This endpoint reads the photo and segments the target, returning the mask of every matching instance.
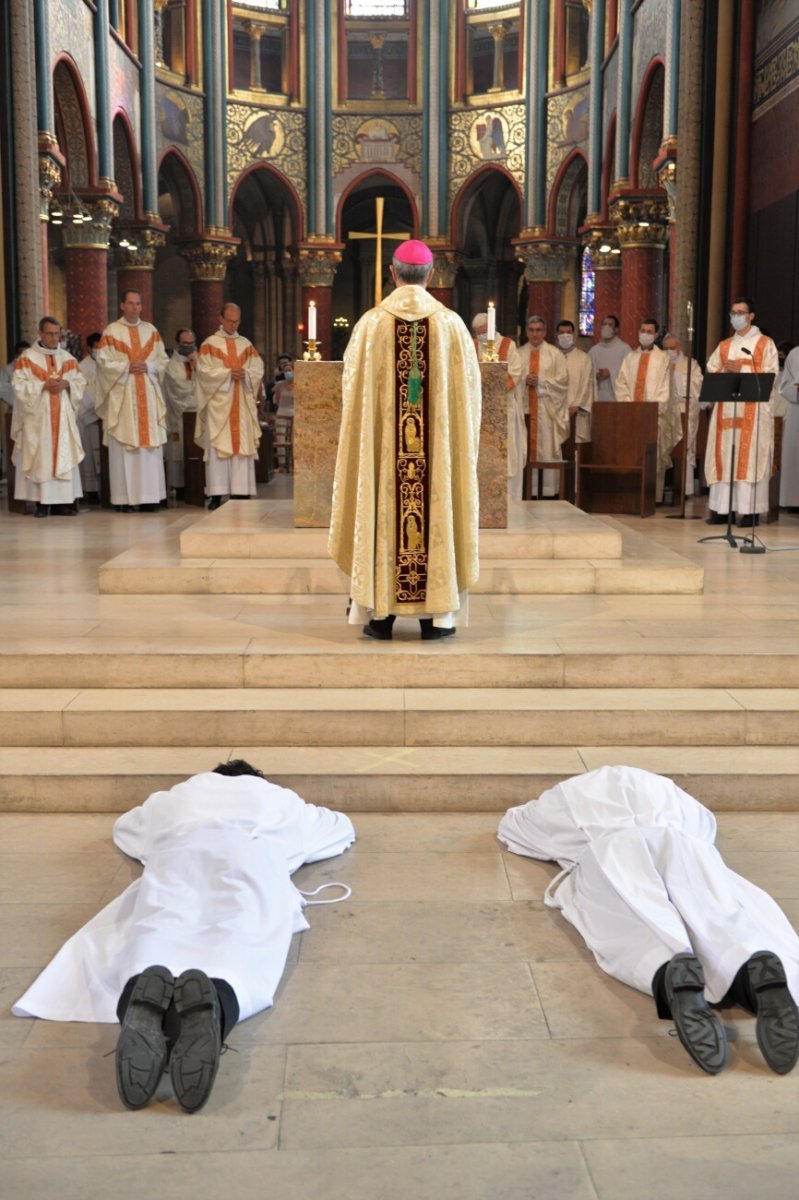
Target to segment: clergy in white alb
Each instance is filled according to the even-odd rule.
[[[669,355],[654,345],[658,325],[653,319],[645,319],[639,324],[639,347],[625,357],[616,381],[616,401],[621,402],[649,402],[658,404],[657,464],[656,501],[662,502],[666,471],[672,466],[672,451],[683,436],[678,402],[671,386]]]
[[[103,424],[104,444],[108,446],[111,502],[116,508],[143,505],[155,509],[166,496],[165,478],[162,448],[166,439],[166,409],[162,392],[162,380],[168,358],[160,335],[153,325],[141,320],[142,299],[139,291],[127,289],[121,299],[121,317],[106,328],[99,344],[97,355],[96,407]]]
[[[526,804],[511,808],[499,823],[498,837],[510,851],[533,858],[557,861],[564,870],[552,880],[544,896],[545,905],[559,910],[581,935],[603,971],[622,982],[657,999],[659,1015],[664,1016],[659,988],[664,968],[676,955],[695,954],[704,970],[704,995],[710,1003],[741,1003],[747,999],[747,965],[751,957],[764,950],[781,958],[790,994],[783,998],[793,1010],[794,1063],[799,1040],[795,1003],[799,996],[799,937],[780,908],[768,894],[728,868],[715,847],[716,823],[713,814],[667,778],[627,766],[607,766],[562,782]]]
[[[176,335],[176,344],[165,371],[163,382],[163,389],[166,406],[167,438],[165,445],[165,462],[168,487],[178,490],[184,488],[184,460],[183,413],[197,410],[196,383],[197,349],[195,335],[191,329],[181,328]]]
[[[86,387],[77,416],[79,430],[84,449],[85,455],[80,465],[81,480],[84,493],[93,503],[98,503],[101,484],[101,454],[102,432],[101,422],[96,410],[96,352],[102,335],[98,333],[91,333],[86,340],[87,353],[80,363],[80,369],[86,380]]]
[[[686,460],[687,474],[685,489],[686,496],[693,496],[696,488],[696,444],[699,424],[700,406],[700,397],[703,379],[701,368],[695,359],[691,358],[690,388],[687,383],[688,359],[678,338],[672,334],[667,334],[663,340],[663,347],[669,357],[671,386],[672,395],[678,406],[681,419],[686,412],[687,444]]]
[[[39,336],[34,346],[24,351],[15,361],[12,383],[14,402],[11,424],[11,437],[14,444],[12,459],[16,470],[15,499],[36,502],[36,516],[46,516],[49,505],[67,505],[67,511],[74,512],[74,500],[82,496],[79,468],[84,453],[77,423],[77,414],[85,388],[85,380],[73,356],[59,346],[60,322],[51,317],[43,317],[39,323]]]
[[[477,467],[481,409],[481,386],[478,362],[468,330],[461,319],[426,291],[433,271],[433,253],[420,241],[408,240],[395,251],[391,271],[397,289],[356,323],[344,357],[342,418],[334,481],[329,552],[350,581],[350,623],[363,623],[366,635],[388,641],[395,616],[410,616],[422,620],[422,637],[434,639],[453,629],[457,615],[464,619],[466,594],[478,577],[479,501]]]
[[[615,387],[618,374],[625,357],[631,350],[631,346],[619,337],[619,319],[613,314],[603,317],[600,328],[600,340],[587,352],[594,368],[597,385],[597,401],[612,401],[616,400]]]
[[[562,445],[569,436],[568,392],[569,380],[566,361],[562,351],[545,341],[547,327],[545,319],[537,315],[529,315],[526,322],[527,341],[520,349],[522,375],[517,391],[519,403],[528,420],[526,462],[562,460]],[[559,471],[547,468],[543,472],[542,495],[553,496],[558,492]],[[536,481],[534,477],[531,490],[536,493]]]
[[[72,936],[12,1008],[13,1014],[59,1021],[116,1022],[119,997],[127,981],[153,964],[163,964],[176,976],[191,967],[225,980],[234,990],[242,1020],[271,1005],[283,971],[292,935],[309,927],[303,913],[304,899],[289,877],[303,864],[337,856],[351,845],[355,837],[351,821],[343,814],[303,802],[295,793],[251,774],[232,777],[208,771],[151,796],[141,805],[117,818],[112,837],[121,851],[145,864],[142,876]]]
[[[557,335],[558,345],[565,357],[569,383],[567,400],[569,416],[575,415],[575,443],[585,443],[591,441],[591,421],[597,388],[594,370],[588,354],[575,345],[575,325],[569,320],[563,320],[557,324]]]
[[[241,315],[238,305],[228,303],[222,309],[220,330],[206,339],[200,348],[196,371],[197,399],[196,442],[205,449],[206,495],[211,498],[211,507],[218,507],[222,496],[245,498],[256,495],[255,465],[261,433],[257,409],[258,390],[264,373],[263,360],[251,342],[238,332]]]
[[[527,437],[524,413],[519,403],[517,390],[521,379],[522,370],[518,347],[512,339],[495,330],[494,346],[498,361],[507,364],[507,414],[508,418],[507,451],[508,494],[510,499],[521,499]],[[479,362],[483,361],[487,343],[488,313],[477,313],[472,321],[472,331],[475,348]]]
[[[785,402],[785,414],[783,418],[783,431],[781,460],[780,505],[784,507],[795,508],[799,507],[799,346],[788,353],[778,384],[779,391]]]
[[[750,525],[756,522],[758,514],[767,512],[769,507],[769,488],[773,457],[773,417],[772,398],[777,396],[776,380],[779,370],[778,352],[771,338],[763,334],[754,323],[754,302],[748,297],[739,297],[731,303],[730,323],[734,331],[732,337],[722,340],[707,362],[707,373],[750,374],[774,373],[775,383],[761,403],[716,404],[711,412],[705,461],[705,475],[710,486],[709,503],[709,524],[726,522],[730,506],[731,461],[734,430],[735,447],[732,465],[732,507],[739,525]]]

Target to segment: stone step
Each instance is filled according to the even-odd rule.
[[[333,641],[328,628],[308,631],[305,648],[287,647],[279,632],[261,639],[231,639],[228,645],[201,646],[188,639],[183,644],[154,635],[146,640],[74,638],[57,643],[21,640],[0,643],[0,679],[7,689],[182,688],[204,689],[365,688],[634,688],[701,688],[772,689],[776,680],[785,688],[799,688],[799,654],[768,649],[750,654],[740,645],[685,638],[678,653],[672,640],[660,647],[654,638],[629,650],[610,643],[606,652],[561,650],[551,638],[542,638],[523,650],[499,637],[476,644],[467,634],[443,642],[421,643],[417,636],[384,644],[370,642],[342,624],[342,641]]]
[[[520,804],[562,779],[607,764],[627,764],[666,775],[713,810],[799,811],[799,749],[792,747],[725,747],[579,746],[554,748],[384,746],[349,748],[246,747],[217,744],[201,748],[167,747],[150,749],[113,747],[95,748],[16,747],[0,749],[0,812],[120,812],[142,802],[147,795],[232,757],[246,757],[272,780],[297,791],[306,800],[351,811],[501,811],[511,804]]]
[[[557,689],[385,688],[73,689],[8,689],[0,691],[0,746],[101,747],[202,747],[219,743],[245,746],[344,747],[394,744],[405,746],[571,747],[579,743],[664,746],[791,746],[799,744],[799,689]]]

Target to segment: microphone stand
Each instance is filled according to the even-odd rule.
[[[743,544],[739,547],[739,551],[744,554],[766,554],[766,548],[760,539],[756,538],[755,531],[756,513],[757,479],[751,485],[752,489],[751,510],[750,516],[751,520],[751,537],[743,539]],[[753,356],[748,349],[743,348],[743,352],[752,360],[752,370],[755,375],[758,398],[755,426],[755,454],[754,458],[755,470],[757,476],[757,468],[759,445],[759,431],[761,402],[760,379]],[[769,476],[767,471],[766,477],[767,487]]]
[[[694,330],[693,321],[693,303],[688,300],[687,309],[688,333],[689,341],[687,361],[685,403],[685,424],[683,436],[683,449],[681,479],[681,491],[680,512],[676,514],[669,514],[667,519],[692,520],[702,519],[699,514],[687,516],[686,511],[687,481],[689,442],[691,387]]]

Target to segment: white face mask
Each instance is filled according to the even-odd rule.
[[[649,348],[654,344],[656,336],[655,334],[648,332],[639,332],[639,343],[644,348]]]
[[[669,348],[667,351],[669,358],[672,362],[676,362],[679,356],[679,349]]]
[[[603,324],[601,328],[601,335],[603,339],[608,340],[612,339],[616,335],[616,330],[614,326],[607,324]]]
[[[567,350],[572,348],[574,343],[574,337],[573,333],[563,332],[558,334],[558,343],[562,350]]]
[[[733,329],[737,331],[744,329],[747,325],[749,320],[748,315],[740,313],[730,313],[730,323]]]

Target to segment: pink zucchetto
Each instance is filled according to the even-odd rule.
[[[428,265],[433,263],[433,255],[429,247],[419,240],[411,239],[400,243],[394,251],[393,256],[396,261],[413,265]]]

